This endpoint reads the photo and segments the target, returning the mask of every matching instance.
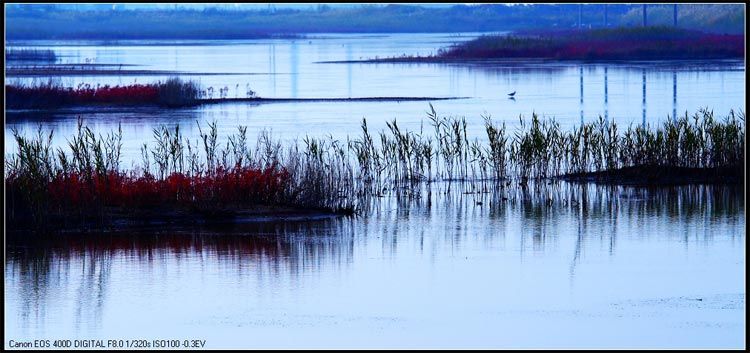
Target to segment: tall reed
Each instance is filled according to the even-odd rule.
[[[648,125],[628,126],[621,134],[615,121],[596,120],[564,131],[554,119],[541,119],[534,113],[530,119],[519,118],[519,126],[510,134],[505,124],[498,125],[488,116],[483,116],[485,136],[469,139],[465,117],[439,117],[431,105],[427,114],[432,132],[406,130],[395,120],[386,122],[386,128],[376,135],[370,132],[365,118],[361,124],[361,135],[342,140],[306,136],[302,142],[285,146],[264,130],[259,134],[254,149],[248,144],[246,127],[240,127],[221,144],[219,140],[217,124],[199,125],[199,137],[192,141],[183,135],[180,127],[159,126],[153,130],[153,143],[141,146],[142,163],[127,171],[120,169],[122,129],[99,137],[79,120],[76,134],[68,140],[68,149],[52,148],[53,132],[45,133],[40,127],[34,137],[26,137],[13,128],[12,133],[19,150],[6,159],[5,181],[11,220],[40,219],[50,214],[104,217],[106,207],[142,207],[177,206],[205,210],[276,205],[350,212],[358,206],[361,197],[378,196],[389,189],[414,195],[414,183],[447,180],[493,182],[500,185],[503,180],[518,179],[523,186],[528,179],[539,180],[573,174],[617,170],[623,168],[693,168],[744,173],[745,114],[732,111],[723,119],[715,119],[712,111],[703,109],[694,114],[667,120],[655,128]]]

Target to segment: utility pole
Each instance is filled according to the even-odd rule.
[[[643,4],[643,26],[646,27],[647,25],[647,4]]]
[[[674,27],[677,27],[677,4],[674,4],[673,7],[673,23]]]
[[[583,4],[580,4],[579,7],[579,11],[578,28],[581,29],[582,27],[582,8]]]
[[[604,4],[604,26],[605,28],[608,27],[608,8],[607,4]]]

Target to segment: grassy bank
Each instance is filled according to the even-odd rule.
[[[11,227],[105,225],[142,220],[155,222],[180,221],[206,221],[282,213],[318,211],[328,213],[351,213],[354,207],[350,179],[351,170],[334,155],[317,149],[326,145],[310,139],[310,149],[300,150],[295,146],[286,150],[266,134],[260,136],[253,150],[246,140],[246,128],[239,128],[223,147],[219,145],[215,124],[210,124],[206,132],[201,131],[200,139],[192,142],[182,136],[178,127],[173,130],[163,127],[153,130],[154,143],[142,145],[142,164],[130,170],[120,169],[121,130],[97,137],[90,129],[79,122],[78,133],[69,140],[68,149],[51,147],[53,132],[45,133],[40,128],[36,136],[28,138],[13,130],[13,136],[18,146],[18,152],[6,159],[6,219]]]
[[[744,59],[744,35],[730,35],[712,34],[669,27],[631,27],[629,28],[573,30],[555,31],[527,31],[505,36],[484,36],[451,47],[440,49],[436,55],[425,57],[410,57],[406,56],[375,60],[379,62],[432,62],[466,60],[525,58],[564,60],[692,60],[715,59]]]
[[[254,150],[247,143],[246,128],[242,127],[220,147],[214,123],[193,142],[181,135],[179,128],[161,127],[153,130],[154,144],[143,144],[141,164],[129,170],[120,169],[121,131],[98,137],[79,122],[78,133],[69,140],[68,150],[51,147],[52,133],[39,132],[35,137],[27,138],[13,131],[19,152],[6,159],[6,217],[10,225],[53,224],[107,224],[137,220],[210,220],[315,210],[352,213],[361,197],[378,196],[389,190],[398,190],[423,182],[446,180],[508,186],[513,182],[523,188],[528,182],[560,178],[571,180],[647,185],[706,183],[741,183],[744,179],[745,117],[743,112],[718,119],[708,109],[655,125],[628,125],[623,131],[616,123],[601,119],[564,131],[555,120],[543,120],[534,115],[529,119],[519,118],[519,126],[512,130],[484,116],[485,136],[469,138],[466,118],[440,117],[433,109],[428,113],[429,127],[416,132],[402,129],[395,120],[387,122],[387,129],[374,134],[369,131],[366,120],[362,120],[362,134],[346,140],[305,138],[302,145],[296,143],[285,146],[261,132]]]
[[[64,87],[58,82],[52,80],[32,85],[6,85],[6,107],[13,109],[42,109],[55,108],[74,105],[97,104],[117,105],[124,104],[152,104],[170,107],[174,107],[195,105],[201,97],[201,90],[197,83],[190,81],[184,81],[178,78],[171,78],[165,81],[149,84],[136,84],[124,86],[94,86],[87,84],[81,84],[77,87]]]

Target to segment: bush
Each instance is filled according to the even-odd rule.
[[[195,105],[200,97],[200,90],[198,85],[192,81],[183,81],[176,77],[172,77],[162,84],[161,82],[156,85],[158,93],[157,102],[158,104],[170,107],[177,107]]]

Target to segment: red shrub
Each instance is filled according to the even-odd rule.
[[[77,208],[88,208],[97,206],[134,207],[153,207],[169,205],[189,206],[198,203],[245,205],[279,202],[285,185],[289,178],[289,173],[283,169],[269,168],[262,170],[245,167],[226,170],[218,168],[214,174],[199,176],[190,176],[180,173],[174,173],[161,180],[150,174],[135,177],[119,172],[110,172],[104,175],[98,175],[88,179],[77,173],[59,174],[49,181],[46,189],[48,202],[56,207]],[[8,178],[6,185],[14,185],[14,180]]]

